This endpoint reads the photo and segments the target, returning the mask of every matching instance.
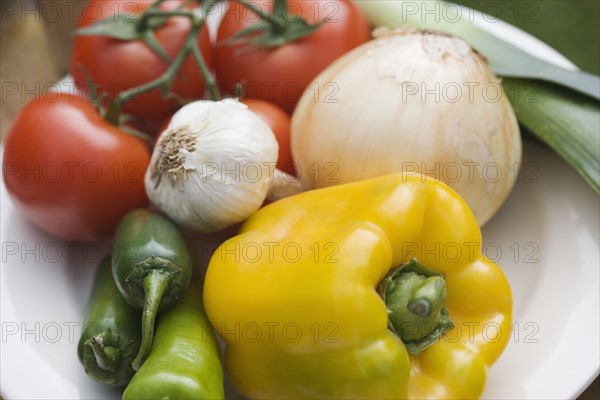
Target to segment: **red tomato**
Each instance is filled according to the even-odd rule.
[[[158,130],[156,131],[154,144],[156,144],[156,142],[161,134],[167,129],[172,118],[174,114],[171,114],[162,122]]]
[[[272,103],[257,99],[244,99],[242,102],[247,105],[249,109],[258,115],[273,131],[276,137],[279,147],[278,160],[276,166],[278,169],[292,175],[295,175],[295,170],[291,152],[290,139],[290,133],[291,123],[289,115],[281,108]]]
[[[63,240],[76,241],[92,241],[111,235],[122,216],[132,209],[146,206],[148,202],[144,186],[144,175],[150,160],[150,153],[147,145],[139,139],[129,135],[104,120],[89,103],[80,97],[62,93],[58,98],[43,96],[29,103],[21,110],[9,131],[4,145],[3,178],[8,192],[19,210],[32,222],[45,231]]]
[[[75,35],[70,71],[79,89],[85,90],[88,84],[84,70],[88,72],[94,83],[104,92],[114,97],[121,92],[153,80],[161,75],[170,65],[142,41],[122,41],[103,36],[89,36]],[[135,117],[137,126],[147,132],[155,132],[162,121],[180,105],[174,98],[165,99],[157,88],[132,99],[124,106],[123,111]],[[104,18],[113,17],[118,13],[123,13],[129,16],[138,15],[153,3],[149,1],[113,0],[95,0],[87,3],[78,24],[79,28],[87,27]],[[193,56],[189,54],[175,78],[171,91],[180,99],[201,98],[204,92],[204,81]],[[170,17],[165,24],[154,31],[156,39],[173,59],[182,47],[191,28],[190,20],[185,17]],[[212,66],[211,46],[207,29],[205,25],[198,39],[201,51],[208,66]],[[161,9],[173,9],[180,5],[180,1],[168,1],[161,5]]]
[[[220,25],[217,36],[215,67],[218,83],[226,93],[234,95],[236,83],[244,84],[244,98],[259,98],[275,103],[291,114],[301,94],[318,74],[332,62],[351,49],[370,39],[370,29],[365,16],[350,0],[334,0],[330,1],[288,1],[289,11],[298,15],[311,23],[328,19],[318,30],[308,36],[276,48],[242,49],[242,45],[229,45],[222,42],[241,30],[253,25],[258,21],[256,16],[237,2],[232,1]],[[316,87],[312,90],[329,90],[329,95],[335,96],[335,86],[330,85],[326,87]],[[262,7],[273,2],[254,2]],[[321,82],[322,86],[328,82]]]

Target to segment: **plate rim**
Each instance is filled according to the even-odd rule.
[[[521,43],[511,41],[516,37],[526,38],[527,42],[535,43],[535,49],[541,49],[550,56],[546,60],[566,68],[577,69],[577,67],[566,57],[546,43],[527,32],[498,18],[495,23],[486,22],[483,16],[485,14],[462,5],[456,5],[462,8],[472,10],[474,17],[475,15],[474,23],[480,27],[492,33],[497,33],[493,28],[499,26],[501,30],[505,30],[511,32],[510,37],[502,38],[520,47],[526,51],[530,52],[530,49],[523,47]],[[599,364],[586,381],[586,385],[582,387],[578,387],[573,393],[575,398],[579,397],[590,385],[597,377],[600,372],[600,366]],[[8,395],[15,395],[14,387],[3,380],[0,395],[4,398],[12,398]],[[2,195],[2,200],[8,199],[13,207],[12,201],[9,197],[3,182]],[[56,371],[48,365],[45,365],[43,371],[48,371],[54,374]],[[3,158],[3,143],[0,143],[0,164]],[[0,287],[5,285],[4,279],[0,279]],[[6,297],[2,295],[2,303],[6,305]],[[69,82],[66,76],[60,82]],[[2,216],[5,217],[4,211],[5,207],[2,205]],[[12,307],[10,299],[7,306]],[[31,352],[35,355],[35,350]],[[0,294],[5,292],[1,290]],[[1,220],[5,221],[6,217]],[[36,360],[40,359],[39,355]],[[6,264],[2,261],[2,265]],[[0,276],[4,275],[3,272]],[[4,222],[2,228],[4,227]]]

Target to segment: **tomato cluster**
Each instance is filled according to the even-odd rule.
[[[224,95],[235,96],[241,84],[245,104],[267,122],[274,132],[280,145],[278,168],[293,175],[294,169],[289,137],[291,113],[301,94],[320,71],[341,55],[369,39],[369,28],[365,18],[351,1],[288,1],[289,17],[303,19],[319,27],[308,35],[270,47],[245,45],[232,39],[239,32],[261,21],[238,1],[230,1],[212,42],[206,24],[195,32],[192,26],[193,18],[175,14],[198,7],[199,3],[180,1],[164,1],[157,6],[157,12],[170,12],[174,15],[152,18],[145,17],[153,1],[91,0],[83,8],[75,38],[70,71],[79,93],[64,93],[60,96],[40,96],[24,107],[11,127],[4,146],[3,179],[13,201],[26,218],[45,231],[63,240],[92,241],[112,235],[119,220],[130,210],[147,205],[144,183],[144,175],[150,160],[151,145],[128,133],[128,127],[154,135],[159,132],[161,126],[185,101],[206,98],[209,85],[199,66],[198,54],[188,52],[169,82],[167,94],[164,85],[146,86],[169,73],[169,68],[192,38],[207,68],[215,73],[217,86]],[[118,99],[125,93],[132,94],[121,105]],[[103,34],[93,30],[103,28]]]
[[[126,41],[104,36],[75,35],[70,72],[78,88],[83,89],[87,94],[91,79],[96,87],[113,98],[123,91],[138,87],[159,77],[169,67],[169,61],[162,57],[141,40]],[[157,88],[134,97],[125,104],[122,111],[133,118],[132,122],[142,130],[153,132],[164,120],[178,108],[178,100],[200,99],[204,93],[204,80],[191,54],[184,61],[173,82],[170,95],[166,99]],[[144,12],[152,2],[145,1],[115,1],[98,0],[87,4],[88,13],[84,11],[77,25],[78,29],[85,28],[107,18],[112,18],[119,14],[132,19]],[[156,39],[172,61],[183,46],[191,27],[190,21],[184,17],[172,17],[153,32]],[[213,66],[212,53],[208,30],[205,25],[197,38],[200,50],[209,67]],[[161,9],[172,10],[181,5],[181,1],[169,1],[164,3]]]
[[[274,48],[261,48],[245,49],[243,44],[216,46],[215,69],[220,85],[228,92],[232,92],[237,84],[241,82],[246,85],[246,94],[250,97],[258,98],[275,103],[291,114],[300,96],[315,77],[332,62],[351,49],[367,41],[370,37],[369,25],[360,10],[350,1],[294,1],[287,4],[296,14],[311,23],[322,21],[321,26],[313,33],[299,40]],[[216,43],[223,43],[238,32],[257,23],[256,18],[237,2],[232,1],[219,26]]]

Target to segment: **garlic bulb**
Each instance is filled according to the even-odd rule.
[[[405,29],[393,31],[380,28],[375,33],[376,39],[359,47],[337,60],[318,76],[303,95],[293,115],[291,135],[292,152],[306,186],[319,187],[358,180],[403,170],[409,173],[423,173],[445,182],[465,199],[482,225],[492,217],[507,197],[515,182],[521,158],[521,138],[516,118],[499,80],[491,71],[485,59],[461,39],[440,32]]]
[[[182,107],[173,117],[167,129],[157,140],[145,178],[146,191],[151,201],[178,224],[205,233],[220,230],[244,220],[253,213],[263,204],[274,174],[278,151],[278,144],[272,131],[264,122],[244,105],[232,99],[221,101],[198,101]]]

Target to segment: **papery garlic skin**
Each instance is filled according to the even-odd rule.
[[[278,144],[272,131],[263,121],[243,104],[233,99],[220,101],[197,101],[184,106],[172,118],[167,130],[161,134],[155,146],[145,178],[146,191],[150,200],[178,224],[205,233],[221,230],[244,220],[257,210],[263,203],[273,177],[278,155]]]
[[[316,78],[311,87],[317,89],[304,93],[292,117],[291,140],[293,158],[300,168],[305,184],[318,187],[348,182],[400,171],[421,172],[447,183],[466,200],[481,225],[485,224],[504,202],[516,181],[521,159],[521,137],[516,117],[498,78],[494,76],[485,59],[459,38],[438,32],[403,29],[395,31],[379,30],[376,39],[355,49],[332,64]],[[325,165],[334,166],[327,175]]]

